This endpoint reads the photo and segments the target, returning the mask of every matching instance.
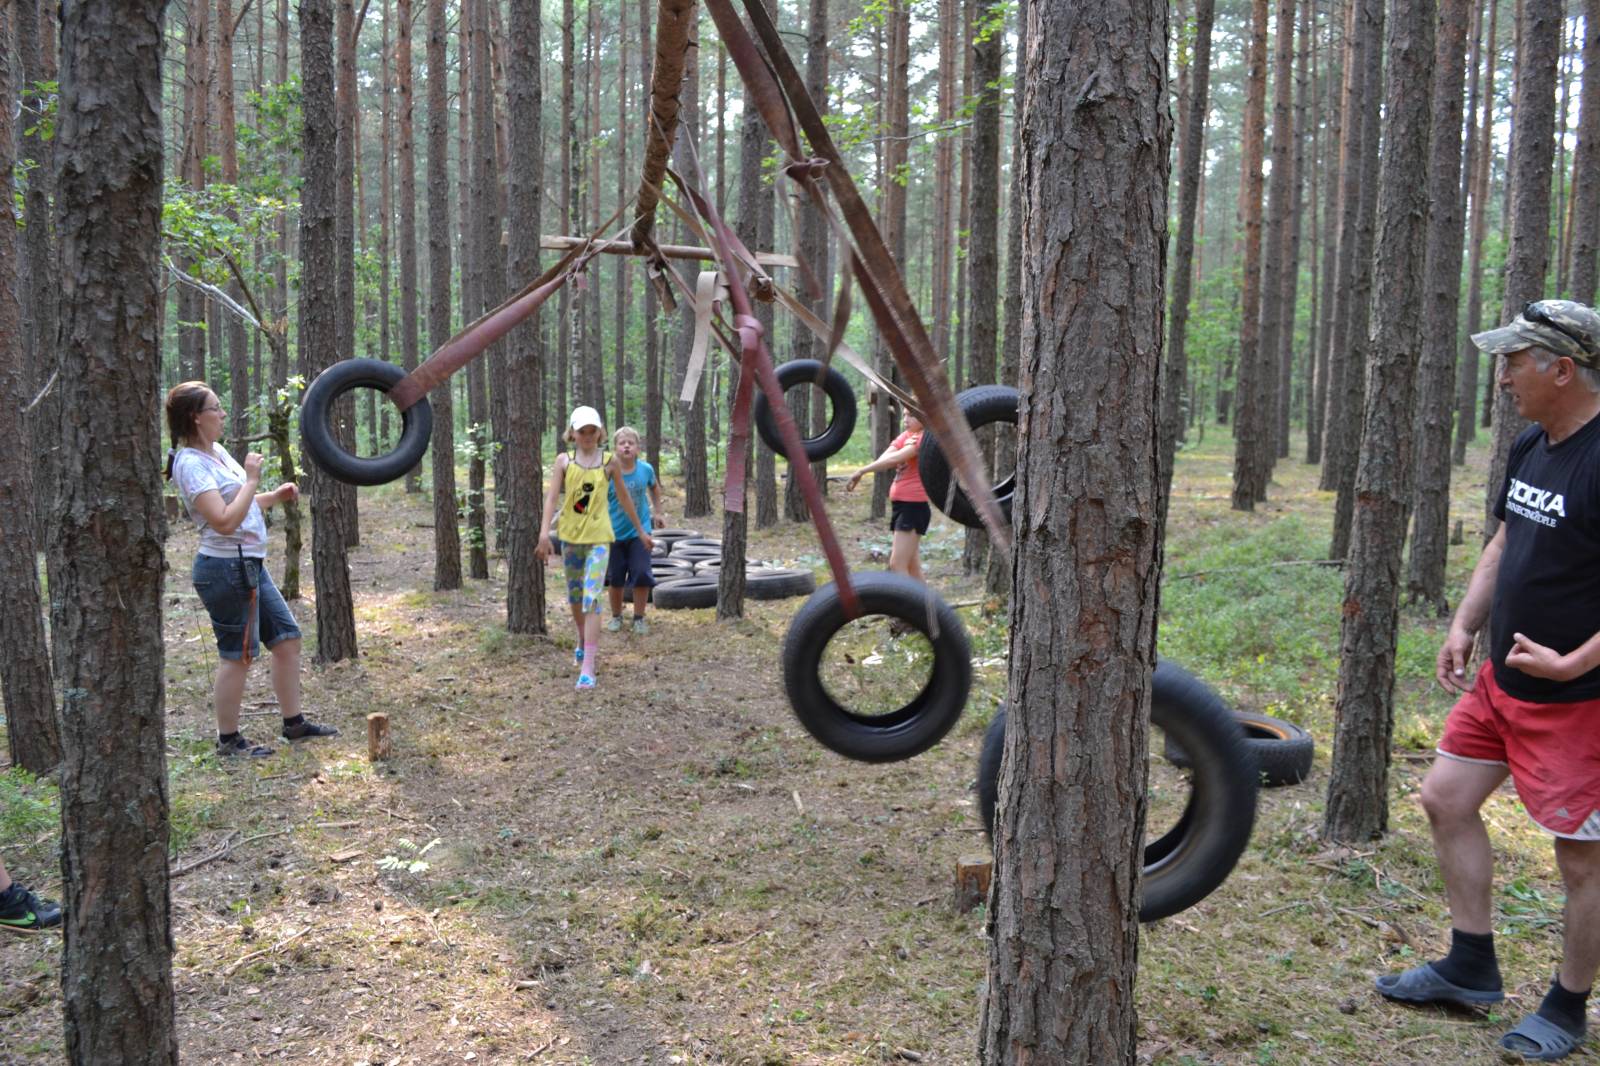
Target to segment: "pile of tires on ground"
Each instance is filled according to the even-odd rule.
[[[722,548],[720,540],[704,537],[697,531],[685,529],[665,529],[652,532],[656,545],[651,567],[657,583],[652,592],[652,602],[659,609],[707,608],[716,606],[722,559]],[[810,571],[780,568],[760,563],[748,563],[746,569],[746,597],[755,600],[771,600],[810,595],[815,589],[815,579]]]

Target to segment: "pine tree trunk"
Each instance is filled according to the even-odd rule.
[[[1243,247],[1236,413],[1234,420],[1235,457],[1231,503],[1235,510],[1251,511],[1265,495],[1267,473],[1262,467],[1262,455],[1270,440],[1267,373],[1262,332],[1262,201],[1268,7],[1267,0],[1253,0],[1244,121],[1241,150],[1242,166],[1240,212],[1243,235]],[[1275,173],[1285,173],[1285,168],[1275,168]]]
[[[508,337],[508,383],[505,505],[507,514],[507,630],[520,633],[546,633],[544,567],[534,552],[545,517],[542,513],[542,443],[537,432],[535,415],[541,406],[539,365],[543,357],[537,320],[517,326]],[[539,275],[542,184],[541,88],[540,83],[541,15],[538,0],[513,0],[509,13],[507,103],[510,164],[508,196],[508,224],[513,284],[519,286]]]
[[[414,97],[412,63],[412,0],[397,0],[396,41],[396,64],[398,75],[398,117],[397,126],[399,185],[398,223],[400,290],[400,333],[402,364],[408,372],[415,369],[420,359],[418,327],[419,323],[417,258]],[[420,462],[405,477],[405,490],[408,494],[420,492]]]
[[[451,246],[448,162],[448,121],[445,4],[428,4],[426,57],[429,122],[427,175],[429,263],[429,346],[435,350],[451,337]],[[453,399],[449,380],[430,393],[434,419],[430,448],[434,522],[435,563],[433,588],[441,591],[461,588],[462,580],[456,494]]]
[[[359,106],[355,49],[355,14],[352,0],[335,0],[335,103],[337,119],[335,258],[338,302],[335,322],[337,340],[334,359],[355,357],[355,242],[356,232],[355,209],[356,152],[359,141]],[[342,498],[337,513],[346,548],[359,545],[359,527],[355,486],[333,481],[329,487]],[[349,394],[336,405],[336,426],[341,443],[352,450],[356,443],[354,396]]]
[[[302,71],[304,126],[302,144],[300,354],[308,380],[340,358],[338,320],[341,314],[337,241],[339,202],[338,132],[332,30],[325,18],[326,0],[313,0],[317,8],[309,25],[305,16],[311,4],[302,4]],[[312,552],[316,600],[317,658],[328,663],[358,654],[346,550],[343,495],[331,477],[314,465],[308,469],[313,534]]]
[[[1450,451],[1455,400],[1454,366],[1459,338],[1457,334],[1463,242],[1461,175],[1465,38],[1468,21],[1467,0],[1442,0],[1432,94],[1433,120],[1429,138],[1431,156],[1427,173],[1432,209],[1428,227],[1422,309],[1423,320],[1416,435],[1416,514],[1406,587],[1410,603],[1428,603],[1442,619],[1450,613],[1445,595],[1445,571],[1449,534]]]
[[[1032,0],[1027,9],[1031,41],[1022,78],[1025,362],[1019,442],[1016,571],[1019,587],[1052,589],[1050,597],[1014,597],[1011,610],[1010,711],[996,820],[989,972],[980,1024],[981,1062],[1091,1063],[1132,1066],[1138,1049],[1135,1011],[1144,779],[1160,558],[1155,440],[1163,323],[1170,128],[1165,93],[1167,3],[1148,0]],[[1097,447],[1060,449],[1058,441],[1093,437]],[[1087,192],[1117,189],[1114,202]],[[1093,34],[1097,49],[1080,47]],[[1058,758],[1066,744],[1076,757]]]
[[[694,402],[688,405],[678,401],[692,343],[692,322],[679,315],[673,383],[673,397],[679,413],[680,455],[685,491],[684,518],[706,516],[712,513],[707,459],[706,408],[717,399],[709,388],[707,378],[703,378]],[[679,128],[674,149],[681,167],[687,165],[691,143],[698,150],[701,135],[699,97],[698,47],[695,36],[691,33],[686,49],[684,64],[684,86],[680,99]]]
[[[1483,261],[1487,232],[1489,184],[1494,142],[1493,124],[1495,67],[1497,52],[1495,45],[1498,16],[1498,0],[1489,0],[1489,14],[1487,20],[1482,124],[1480,129],[1471,203],[1466,324],[1468,336],[1480,330],[1483,319]],[[1463,349],[1463,365],[1453,460],[1457,465],[1464,464],[1466,445],[1474,439],[1480,423],[1477,412],[1478,379],[1482,356],[1468,339]],[[1494,367],[1490,360],[1489,377],[1492,383]]]
[[[467,0],[475,6],[470,44],[472,51],[471,73],[472,177],[474,206],[471,229],[477,278],[474,318],[499,305],[505,297],[505,254],[500,242],[501,230],[499,183],[495,139],[495,111],[491,64],[489,5],[486,0]],[[489,577],[487,501],[484,488],[491,455],[495,413],[490,401],[490,376],[503,377],[505,343],[495,343],[472,365],[469,373],[470,405],[476,446],[472,467],[474,497],[469,528],[470,577],[481,579]],[[496,503],[496,529],[499,525],[502,508]],[[497,424],[504,427],[504,414]]]
[[[1356,235],[1363,173],[1365,60],[1372,28],[1363,14],[1367,0],[1347,0],[1340,115],[1341,134],[1339,176],[1336,269],[1332,274],[1334,298],[1331,327],[1328,332],[1328,382],[1324,421],[1323,452],[1319,489],[1336,490],[1347,434],[1345,403],[1347,391],[1345,385],[1351,366],[1350,337],[1350,309],[1359,260]]]
[[[808,208],[800,211],[797,254],[805,262],[824,289],[820,297],[808,297],[806,301],[811,310],[825,321],[829,320],[832,274],[830,267],[827,223],[818,211]],[[809,0],[805,81],[808,94],[821,114],[827,113],[828,42],[828,0]],[[819,389],[797,388],[790,390],[791,411],[800,426],[811,425],[814,433],[825,429],[829,415]],[[802,522],[811,519],[798,479],[791,469],[785,483],[785,512],[791,521]],[[791,330],[793,359],[823,359],[826,347],[808,328]],[[819,486],[826,486],[826,461],[812,464],[813,474]]]
[[[1276,0],[1273,73],[1274,77],[1271,156],[1273,172],[1268,191],[1262,288],[1259,365],[1262,433],[1256,451],[1257,502],[1263,501],[1284,428],[1280,428],[1280,393],[1288,394],[1289,378],[1281,369],[1285,332],[1292,336],[1294,310],[1292,293],[1286,292],[1286,276],[1292,272],[1288,264],[1288,235],[1294,174],[1293,76],[1295,0]]]
[[[1319,156],[1318,173],[1327,173],[1328,197],[1313,196],[1322,212],[1318,342],[1315,346],[1316,369],[1314,387],[1309,389],[1306,464],[1324,463],[1328,434],[1332,432],[1327,419],[1333,369],[1331,354],[1336,308],[1334,285],[1338,269],[1338,239],[1343,191],[1339,175],[1331,164],[1343,159],[1342,108],[1327,106],[1333,87],[1335,16],[1330,12],[1328,31],[1329,69],[1325,76],[1324,91],[1319,94],[1319,111],[1327,107],[1329,135],[1325,153]],[[1354,7],[1354,0],[1345,0],[1346,11]],[[1339,65],[1348,71],[1348,61]]]
[[[1600,248],[1600,0],[1585,0],[1579,128],[1574,160],[1573,213],[1569,291],[1574,300],[1593,306],[1597,293],[1597,252]]]
[[[887,86],[884,94],[887,106],[884,122],[888,139],[883,151],[884,179],[881,183],[879,226],[888,249],[902,275],[907,274],[906,239],[909,121],[909,74],[910,0],[890,0],[888,12],[889,37],[886,67]],[[883,453],[899,429],[888,396],[880,396],[873,410],[873,456]],[[870,515],[876,521],[888,514],[888,491],[893,479],[892,471],[875,473]],[[898,382],[899,374],[885,344],[880,341],[876,369],[888,380]]]
[[[162,0],[82,0],[62,7],[60,94],[55,158],[61,319],[57,343],[61,365],[62,482],[50,525],[51,551],[64,561],[50,594],[69,658],[60,663],[62,766],[60,784],[64,930],[61,982],[67,1059],[71,1064],[177,1064],[178,1056],[173,985],[162,617],[165,521],[161,499],[160,411],[160,260],[162,196]]]
[[[37,567],[38,548],[33,511],[34,461],[21,413],[31,399],[21,307],[18,301],[18,225],[8,180],[0,185],[8,191],[0,208],[0,702],[5,708],[10,763],[42,776],[55,768],[61,760],[61,739],[56,717],[50,660]],[[18,68],[4,43],[12,39],[13,5],[0,5],[0,101],[18,98]],[[12,175],[17,131],[10,107],[0,108],[0,175]],[[14,7],[29,6],[26,0]]]
[[[1022,321],[1021,281],[1023,269],[1022,216],[1025,199],[1022,186],[1023,144],[1021,117],[1021,85],[1016,84],[1012,92],[1011,181],[1008,193],[1006,248],[1005,252],[1006,276],[1003,304],[1005,327],[1001,343],[1000,384],[1020,385],[1020,360]],[[990,597],[1008,597],[1012,588],[1013,560],[998,552],[990,552],[984,588]],[[1002,436],[997,443],[994,468],[1004,471],[1017,469],[1017,445],[1014,437]],[[1017,51],[1019,68],[1028,51],[1029,31],[1028,0],[1019,0],[1017,16]]]
[[[1184,138],[1180,145],[1178,227],[1171,270],[1171,315],[1167,355],[1163,371],[1159,449],[1160,519],[1164,530],[1172,483],[1177,445],[1183,434],[1183,400],[1187,375],[1187,330],[1192,288],[1196,220],[1200,179],[1204,166],[1203,147],[1209,103],[1209,87],[1215,0],[1196,0],[1189,91],[1189,107]]]
[[[998,343],[999,279],[998,240],[999,214],[999,166],[1001,127],[999,88],[1003,59],[1003,13],[989,4],[983,8],[982,24],[999,23],[973,46],[974,78],[979,93],[972,104],[972,162],[974,175],[970,199],[971,223],[968,250],[969,279],[967,328],[968,332],[969,381],[975,385],[995,382]],[[966,530],[963,571],[970,574],[987,569],[988,537],[985,530],[970,528]],[[993,470],[995,461],[995,435],[992,431],[979,434],[986,469]]]
[[[1508,248],[1503,321],[1510,321],[1526,303],[1543,297],[1550,252],[1549,215],[1555,131],[1556,79],[1563,19],[1561,0],[1524,0],[1515,75],[1516,97],[1513,121],[1516,130],[1509,165],[1512,188],[1511,235]],[[1484,540],[1486,544],[1500,526],[1491,511],[1503,492],[1510,444],[1528,423],[1517,412],[1508,392],[1496,393],[1493,411],[1493,449],[1486,487]]]
[[[658,473],[662,470],[661,455],[663,426],[662,413],[666,405],[663,395],[662,380],[663,370],[660,349],[657,302],[653,284],[642,284],[646,352],[645,446],[648,459]],[[639,0],[640,85],[647,88],[651,80],[652,45],[652,23],[650,17],[655,7],[646,0]]]
[[[1388,74],[1384,110],[1386,126],[1380,180],[1381,203],[1375,269],[1375,321],[1367,379],[1352,536],[1342,612],[1336,728],[1323,834],[1330,841],[1357,843],[1380,837],[1386,830],[1401,557],[1413,489],[1413,445],[1418,351],[1422,344],[1422,322],[1416,311],[1424,296],[1424,262],[1429,239],[1429,185],[1430,100],[1434,77],[1435,0],[1395,0],[1387,37]],[[1452,81],[1459,109],[1459,75]],[[1464,11],[1455,11],[1457,25],[1465,24]]]
[[[210,46],[211,14],[210,0],[189,0],[185,53],[184,95],[186,124],[185,149],[179,164],[181,184],[198,191],[205,186],[204,160],[209,156],[210,114]],[[205,357],[207,332],[202,325],[206,316],[206,300],[190,285],[177,285],[176,290],[180,360],[186,380],[206,379]],[[188,270],[193,262],[181,254],[175,263],[180,270]]]
[[[1343,382],[1345,391],[1341,405],[1345,423],[1344,447],[1340,451],[1336,482],[1337,494],[1329,558],[1343,559],[1349,550],[1362,427],[1361,421],[1370,337],[1369,329],[1373,281],[1373,259],[1379,179],[1383,57],[1384,7],[1382,0],[1368,0],[1363,5],[1363,21],[1369,24],[1372,46],[1364,52],[1364,114],[1361,128],[1363,172],[1356,224],[1356,257],[1354,284],[1350,294],[1350,320],[1348,338],[1350,362]]]
[[[626,334],[626,316],[631,303],[631,281],[636,267],[622,260],[617,267],[618,281],[613,323],[615,354],[614,375],[615,413],[613,425],[619,428],[627,424],[626,384],[628,370]],[[628,182],[633,176],[628,166],[629,105],[627,4],[623,2],[618,5],[619,18],[618,39],[618,129],[617,203],[626,203]]]
[[[13,0],[15,45],[22,82],[20,97],[23,133],[20,146],[21,157],[36,160],[23,196],[22,267],[23,364],[27,374],[23,380],[29,403],[40,397],[24,418],[31,445],[26,454],[32,457],[31,469],[36,475],[31,505],[36,544],[48,541],[48,520],[59,485],[60,446],[57,431],[60,408],[59,391],[45,386],[58,379],[59,356],[56,345],[59,293],[51,199],[54,187],[54,140],[41,137],[37,121],[48,104],[43,94],[32,88],[41,82],[56,81],[55,58],[41,42],[40,0]],[[53,574],[57,561],[47,556],[48,571]]]
[[[1309,111],[1308,96],[1311,91],[1309,64],[1311,27],[1315,14],[1309,0],[1302,0],[1298,36],[1295,83],[1291,190],[1281,286],[1277,384],[1277,459],[1288,458],[1290,451],[1291,418],[1293,410],[1293,370],[1304,215],[1304,187],[1306,183]],[[1311,314],[1312,325],[1304,376],[1304,387],[1309,393],[1313,372],[1310,353],[1315,350],[1315,292],[1313,287]]]

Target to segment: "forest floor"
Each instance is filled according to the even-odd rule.
[[[959,914],[950,902],[957,859],[987,852],[972,793],[977,747],[1005,682],[1005,620],[964,608],[980,667],[968,715],[938,748],[901,765],[854,764],[821,748],[796,724],[781,690],[777,648],[799,600],[753,603],[745,621],[719,625],[710,611],[652,612],[650,634],[604,634],[597,692],[573,693],[572,632],[555,572],[549,571],[550,637],[517,637],[504,631],[504,561],[459,592],[432,592],[430,504],[393,487],[362,493],[362,544],[350,554],[361,650],[358,660],[304,668],[307,707],[343,734],[253,763],[218,763],[208,696],[215,655],[204,613],[184,579],[194,536],[175,530],[165,619],[173,844],[174,979],[183,1058],[189,1062],[791,1064],[973,1063],[987,954],[984,909]],[[1280,461],[1268,504],[1251,515],[1228,510],[1231,441],[1215,428],[1179,457],[1162,603],[1161,647],[1234,703],[1303,723],[1318,739],[1315,773],[1301,786],[1263,791],[1251,846],[1229,881],[1197,907],[1143,930],[1138,993],[1141,1060],[1156,1063],[1438,1063],[1493,1061],[1498,1034],[1539,1000],[1558,954],[1562,895],[1547,839],[1530,826],[1509,790],[1486,808],[1500,866],[1495,901],[1509,1003],[1487,1016],[1403,1009],[1375,997],[1372,977],[1441,951],[1448,924],[1424,820],[1412,799],[1449,701],[1429,682],[1442,622],[1409,610],[1401,640],[1389,835],[1362,850],[1326,848],[1318,838],[1328,773],[1342,575],[1331,567],[1277,564],[1324,557],[1333,500],[1298,457]],[[59,934],[0,934],[0,1063],[60,1061]],[[17,877],[59,898],[54,787],[0,771],[0,847]],[[940,517],[924,545],[930,579],[952,602],[981,600],[976,580],[961,575],[962,530]],[[881,567],[888,536],[868,516],[868,493],[829,496],[852,566]],[[1453,491],[1467,544],[1451,548],[1451,586],[1459,591],[1476,556],[1486,456],[1476,449]],[[825,571],[809,525],[751,532],[751,557]],[[252,672],[246,731],[270,741],[277,713],[263,667]],[[391,714],[394,759],[368,763],[363,719],[372,710]],[[720,518],[681,522],[681,495],[668,491],[671,519],[719,536]],[[311,602],[294,605],[313,649]]]

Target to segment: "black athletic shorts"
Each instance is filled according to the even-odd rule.
[[[926,535],[931,521],[931,505],[927,502],[891,501],[891,514],[890,527],[891,531],[912,531],[920,535]]]

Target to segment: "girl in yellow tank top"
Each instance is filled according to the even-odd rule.
[[[556,531],[563,544],[563,566],[568,588],[569,604],[578,635],[575,659],[580,671],[575,688],[582,690],[595,687],[603,585],[613,531],[609,513],[607,481],[615,485],[618,499],[635,528],[642,528],[616,459],[599,448],[604,429],[599,414],[593,407],[579,406],[571,414],[567,439],[576,445],[572,454],[558,453],[551,469],[542,515],[548,515],[555,509],[558,492],[564,495]],[[541,519],[537,555],[542,562],[553,552],[546,519]],[[645,533],[640,538],[645,549],[653,548],[653,540]]]

